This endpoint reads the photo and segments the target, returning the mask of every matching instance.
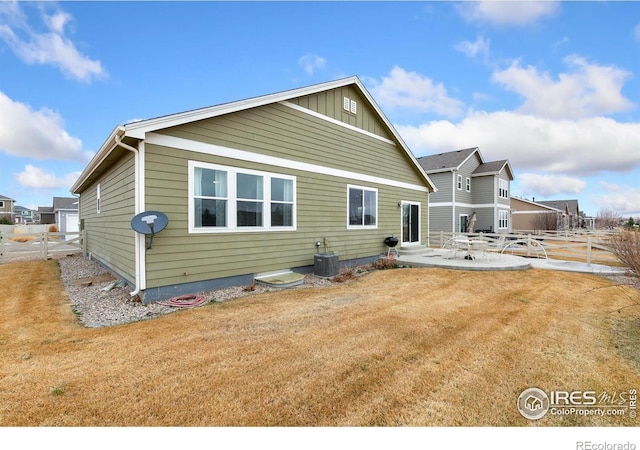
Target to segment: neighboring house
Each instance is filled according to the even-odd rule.
[[[592,226],[591,219],[584,216],[584,213],[579,210],[578,200],[574,199],[566,200],[556,200],[536,201],[535,198],[531,201],[516,197],[511,197],[511,204],[513,223],[513,229],[521,231],[552,230],[572,230],[588,226]],[[554,220],[550,220],[552,213],[555,217],[555,226],[548,226],[553,224]],[[540,218],[541,214],[550,219],[548,221]]]
[[[511,197],[510,200],[512,219],[512,228],[514,232],[521,231],[561,230],[564,223],[564,215],[563,211],[541,203],[517,197]]]
[[[33,210],[17,205],[14,208],[14,220],[15,224],[30,224],[36,222],[37,216],[37,212]]]
[[[494,233],[508,233],[511,229],[509,195],[511,182],[514,178],[512,169],[508,160],[485,162],[478,148],[476,147],[417,158],[418,162],[436,185],[438,191],[430,195],[429,206],[429,229],[431,233],[440,231],[457,233],[466,232],[471,220],[475,220],[472,230]]]
[[[72,193],[80,195],[80,222],[87,235],[87,249],[92,257],[125,279],[144,302],[233,285],[251,284],[256,274],[286,270],[310,272],[317,253],[336,252],[342,262],[368,262],[387,252],[384,238],[396,234],[404,245],[419,245],[428,239],[428,199],[435,186],[357,77],[353,77],[274,94],[117,126],[72,187]],[[168,216],[168,226],[155,236],[148,250],[149,237],[132,231],[131,220],[138,212],[159,211]]]
[[[584,227],[583,213],[579,210],[579,204],[577,199],[570,199],[568,200],[558,200],[538,201],[537,203],[562,211],[564,215],[564,220],[562,224],[558,229],[563,230],[571,230]]]
[[[15,200],[4,196],[0,194],[0,219],[5,219],[12,224],[14,223],[14,208]]]
[[[59,232],[75,232],[79,231],[79,214],[78,209],[79,199],[76,197],[53,197],[53,208],[54,220]]]
[[[75,232],[79,231],[79,199],[76,197],[53,197],[53,206],[49,207],[38,207],[38,213],[41,224],[55,224],[58,232]]]
[[[52,206],[43,207],[39,205],[37,213],[39,217],[39,224],[55,224],[55,215]]]

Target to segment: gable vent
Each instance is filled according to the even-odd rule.
[[[352,113],[355,114],[357,113],[357,102],[346,97],[344,97],[343,100],[343,106],[344,110]]]

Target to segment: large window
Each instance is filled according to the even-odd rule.
[[[372,188],[367,188],[355,186],[348,186],[348,228],[365,228],[363,227],[373,228],[377,228],[377,190]]]
[[[295,177],[232,167],[189,161],[189,187],[190,191],[189,224],[191,232],[259,231],[295,230]]]

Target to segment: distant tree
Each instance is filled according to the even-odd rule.
[[[606,229],[607,228],[616,228],[621,224],[622,220],[621,215],[612,209],[608,208],[602,208],[598,213],[596,217],[595,224],[596,228]]]
[[[558,230],[558,223],[557,214],[553,212],[546,212],[544,213],[536,214],[533,220],[532,219],[532,224],[535,230],[549,231]]]
[[[0,218],[0,224],[5,225],[12,225],[11,221],[5,217],[1,217],[3,218]]]
[[[633,217],[629,217],[628,221],[626,223],[625,221],[624,227],[628,229],[633,229],[636,224],[635,219],[634,221]]]

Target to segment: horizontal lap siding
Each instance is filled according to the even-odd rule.
[[[164,211],[169,219],[169,226],[155,237],[153,248],[146,253],[147,271],[147,288],[311,265],[318,250],[315,243],[321,242],[320,252],[331,251],[338,253],[341,260],[363,258],[377,255],[387,250],[382,241],[390,234],[400,236],[401,231],[399,202],[404,200],[422,203],[422,237],[427,240],[427,193],[399,188],[265,165],[258,162],[240,162],[226,158],[183,151],[147,144],[146,149],[146,169],[147,176],[146,209]],[[297,231],[196,234],[188,234],[187,185],[189,159],[206,162],[296,176]],[[378,228],[374,230],[347,230],[347,184],[357,184],[378,189]]]
[[[420,185],[425,183],[409,159],[399,147],[350,130],[283,105],[275,104],[164,130],[163,133],[183,138],[272,156],[375,176],[390,178]]]
[[[433,206],[429,208],[429,228],[431,233],[441,231],[448,232],[452,232],[452,225],[453,227],[452,218],[452,207],[448,206],[439,207]]]
[[[430,199],[431,203],[438,202],[451,202],[453,198],[453,184],[452,180],[453,174],[452,172],[445,172],[443,173],[438,173],[430,174],[429,176],[432,181],[437,187],[438,191],[431,194]]]
[[[475,230],[486,230],[491,229],[492,232],[496,232],[497,226],[496,224],[495,211],[493,208],[477,208],[475,209],[477,221],[474,227]]]
[[[495,184],[496,184],[494,176],[474,177],[472,181],[473,201],[476,204],[494,204],[496,196],[495,191]]]
[[[331,251],[339,254],[341,260],[371,257],[387,251],[382,241],[387,235],[401,235],[401,211],[397,204],[401,201],[421,202],[422,208],[422,236],[425,241],[428,234],[428,194],[424,192],[262,164],[259,157],[250,162],[147,144],[145,150],[146,209],[166,212],[170,225],[154,238],[153,248],[146,252],[146,282],[148,288],[312,265],[317,251]],[[425,186],[425,181],[401,147],[350,129],[281,104],[272,104],[159,131],[172,136],[289,160]],[[296,177],[297,231],[245,232],[201,234],[188,234],[188,160],[256,170]],[[344,119],[346,123],[387,138],[391,138],[376,114],[365,108],[365,101],[352,90],[344,91],[340,89],[323,94],[290,101],[339,120],[344,117],[342,110],[342,95],[358,101],[358,115]],[[347,184],[378,188],[378,229],[347,230]],[[318,250],[315,242],[323,243]]]
[[[97,213],[96,197],[97,183],[93,184],[81,193],[80,200],[80,216],[87,234],[87,250],[94,257],[109,267],[132,284],[135,280],[135,255],[134,232],[131,227],[130,222],[135,213],[134,175],[135,170],[133,155],[128,155],[116,162],[100,179],[101,212]]]

